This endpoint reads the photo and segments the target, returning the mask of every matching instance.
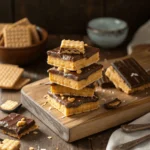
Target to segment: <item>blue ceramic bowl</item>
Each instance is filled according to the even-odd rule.
[[[122,20],[115,18],[105,17],[107,18],[98,18],[91,20],[88,24],[87,31],[88,35],[92,42],[100,46],[100,47],[107,48],[112,48],[117,46],[121,44],[125,39],[127,35],[128,31],[128,26],[126,22]]]

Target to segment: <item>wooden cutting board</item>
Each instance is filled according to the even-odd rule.
[[[46,78],[30,84],[26,86],[22,89],[22,102],[25,107],[38,118],[46,125],[64,140],[70,142],[74,141],[110,128],[121,124],[134,119],[141,116],[150,111],[150,88],[146,90],[141,92],[137,92],[136,94],[132,95],[128,95],[116,89],[109,89],[105,90],[100,88],[97,89],[101,102],[100,108],[94,111],[80,114],[69,117],[64,117],[62,113],[51,107],[49,104],[43,105],[46,101],[44,97],[47,93],[49,86],[44,84],[48,82],[48,78]],[[135,51],[132,55],[145,69],[150,69],[150,49],[145,49],[143,50],[139,50]],[[117,97],[123,101],[122,105],[118,109],[114,110],[108,110],[104,109],[103,104],[108,101]],[[109,65],[108,61],[104,61],[106,62],[102,62],[105,67]],[[115,60],[111,60],[111,62]]]

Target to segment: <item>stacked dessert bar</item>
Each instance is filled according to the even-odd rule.
[[[101,78],[102,74],[102,65],[100,64],[96,64],[99,60],[100,59],[99,50],[98,48],[88,46],[82,41],[66,40],[62,40],[60,47],[54,49],[47,52],[48,56],[48,64],[53,66],[52,68],[48,70],[49,74],[50,86],[50,90],[48,91],[49,97],[48,101],[51,105],[52,106],[57,109],[61,112],[66,116],[68,116],[92,110],[99,108],[99,100],[97,96],[95,95],[94,90],[94,82]]]

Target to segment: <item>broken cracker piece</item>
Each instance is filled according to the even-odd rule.
[[[60,51],[61,53],[72,54],[84,54],[85,52],[84,46],[84,42],[82,41],[67,40],[62,40],[60,48],[61,48]]]

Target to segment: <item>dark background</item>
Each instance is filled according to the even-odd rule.
[[[120,18],[124,20],[129,24],[130,30],[129,35],[132,35],[140,25],[147,21],[150,17],[150,0],[0,0],[0,22],[13,22],[18,20],[24,17],[28,17],[31,22],[38,25],[43,27],[51,34],[86,34],[86,28],[88,21],[92,19],[97,17],[108,16]]]

